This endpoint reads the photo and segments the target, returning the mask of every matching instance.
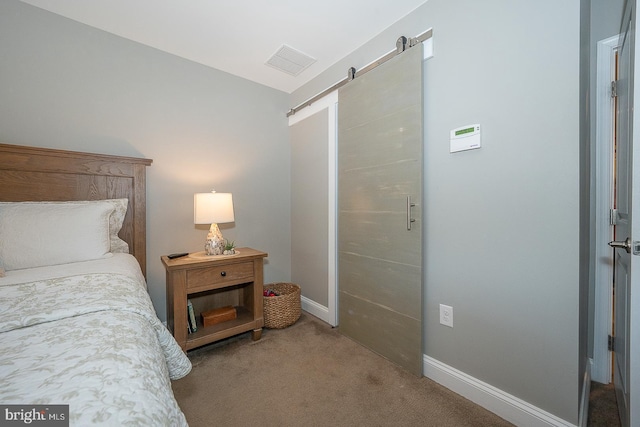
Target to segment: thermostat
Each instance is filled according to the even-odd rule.
[[[478,124],[474,124],[461,127],[450,131],[450,153],[474,149],[481,148],[481,126]]]

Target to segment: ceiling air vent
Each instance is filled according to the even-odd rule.
[[[293,76],[296,76],[316,61],[315,59],[301,52],[286,45],[283,45],[272,57],[267,60],[266,64],[276,69]]]

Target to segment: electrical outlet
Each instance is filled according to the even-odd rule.
[[[453,307],[441,304],[440,305],[440,324],[453,328]]]

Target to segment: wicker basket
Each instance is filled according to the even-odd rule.
[[[264,290],[273,290],[278,296],[263,297],[264,325],[267,328],[281,329],[289,326],[296,322],[300,317],[301,313],[300,287],[292,283],[272,283],[264,285]]]

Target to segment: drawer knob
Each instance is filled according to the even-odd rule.
[[[222,277],[225,277],[226,276],[226,272],[224,271],[223,271],[220,273]]]

